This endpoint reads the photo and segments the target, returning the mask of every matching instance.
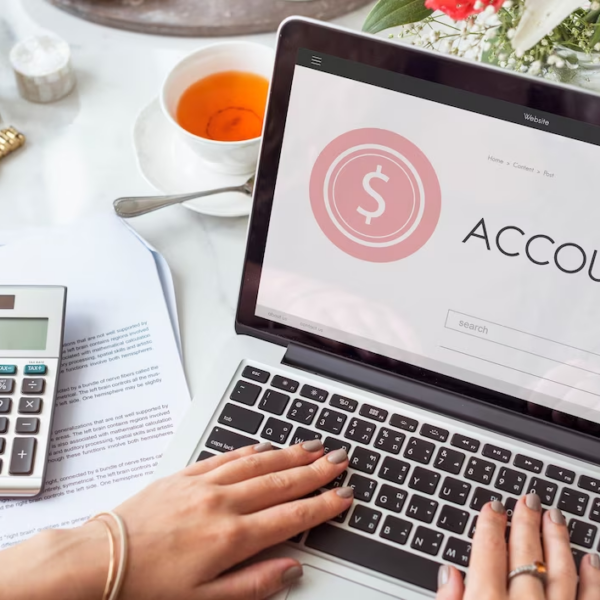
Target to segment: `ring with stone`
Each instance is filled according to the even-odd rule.
[[[546,583],[547,575],[547,570],[546,566],[543,562],[539,561],[535,561],[534,563],[527,565],[522,566],[515,569],[510,572],[508,576],[508,582],[521,575],[530,575],[535,577],[538,579],[544,584]]]

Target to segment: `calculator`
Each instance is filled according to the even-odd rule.
[[[67,288],[58,286],[0,286],[0,498],[31,497],[38,495],[43,490],[62,351]]]

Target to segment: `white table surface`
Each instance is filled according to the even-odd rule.
[[[69,223],[99,211],[111,211],[113,199],[126,195],[144,195],[156,193],[138,171],[132,141],[132,128],[139,111],[156,95],[167,72],[182,56],[197,48],[223,38],[182,38],[151,36],[102,27],[73,17],[40,0],[0,0],[0,112],[4,125],[11,124],[27,135],[27,145],[0,162],[0,231],[18,232],[29,228]],[[222,219],[200,215],[182,207],[175,207],[132,220],[130,224],[165,256],[173,272],[183,341],[185,366],[192,395],[199,392],[202,373],[218,350],[234,332],[233,323],[246,236],[247,218]],[[71,47],[79,86],[69,97],[50,105],[33,104],[19,98],[8,60],[9,49],[18,40],[35,33],[42,29],[51,30],[67,40]],[[359,28],[369,9],[363,9],[335,21],[348,27]],[[275,34],[237,37],[275,46]]]

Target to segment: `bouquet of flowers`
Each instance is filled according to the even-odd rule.
[[[600,1],[564,0],[380,0],[365,20],[363,28],[366,32],[375,33],[394,27],[400,27],[398,36],[409,39],[415,45],[497,65],[501,67],[563,81],[573,79],[572,73],[584,66],[597,65],[600,69]]]

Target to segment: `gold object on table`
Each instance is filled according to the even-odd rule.
[[[26,140],[25,136],[19,132],[13,127],[10,126],[0,130],[0,159],[1,159],[14,151],[23,145]]]

